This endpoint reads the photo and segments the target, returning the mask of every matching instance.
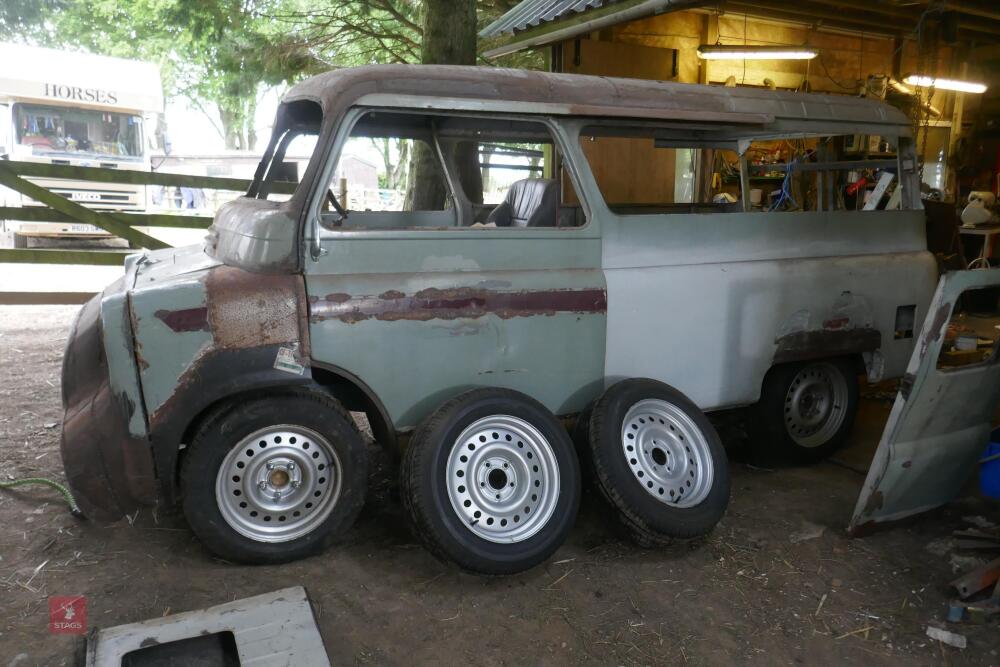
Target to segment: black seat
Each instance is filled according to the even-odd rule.
[[[558,210],[559,191],[557,182],[552,179],[529,178],[514,182],[510,187],[503,201],[488,215],[486,223],[495,223],[497,227],[543,227],[556,226]]]

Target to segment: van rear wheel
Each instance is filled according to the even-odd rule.
[[[266,564],[286,562],[318,553],[352,526],[364,502],[367,474],[367,456],[364,441],[349,414],[333,399],[317,392],[295,391],[224,405],[202,423],[185,454],[181,474],[183,511],[192,530],[209,551],[225,559],[239,563]]]
[[[546,560],[563,543],[575,520],[580,498],[580,468],[570,439],[564,428],[544,406],[517,391],[495,388],[472,390],[445,403],[418,427],[406,449],[401,470],[401,492],[416,535],[434,555],[472,572],[494,575],[511,574],[526,570]]]
[[[834,359],[785,364],[772,368],[765,378],[760,401],[752,408],[753,417],[749,423],[752,450],[760,459],[776,459],[788,462],[818,462],[832,455],[846,440],[856,415],[859,393],[856,369],[849,359]]]
[[[679,391],[663,383],[649,379],[630,379],[615,384],[606,391],[594,406],[590,422],[590,447],[592,468],[601,493],[616,512],[619,521],[636,544],[646,547],[665,545],[675,540],[699,537],[709,533],[723,516],[729,501],[729,483],[728,462],[717,432],[698,407]]]

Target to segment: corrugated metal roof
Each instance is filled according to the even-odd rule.
[[[616,2],[618,0],[524,0],[498,19],[487,26],[479,33],[481,37],[491,37],[535,27],[544,22],[552,21],[571,13],[578,13]]]

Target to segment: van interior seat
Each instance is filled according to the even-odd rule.
[[[557,225],[559,190],[557,181],[553,179],[529,178],[512,183],[504,199],[488,216],[486,222],[495,224],[499,227],[552,227]]]

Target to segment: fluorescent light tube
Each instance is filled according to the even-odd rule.
[[[955,91],[979,94],[983,93],[987,90],[987,86],[982,83],[931,77],[923,75],[914,75],[910,74],[904,79],[904,83],[914,86],[921,87],[931,87],[942,90],[951,90]]]
[[[767,60],[806,60],[814,58],[818,55],[818,50],[808,47],[786,46],[741,46],[701,45],[698,49],[698,56],[703,59]]]

